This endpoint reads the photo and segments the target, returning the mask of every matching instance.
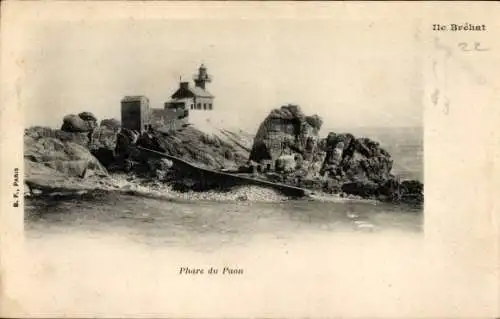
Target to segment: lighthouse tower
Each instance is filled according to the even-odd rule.
[[[212,82],[212,77],[208,73],[205,64],[200,64],[197,74],[193,74],[194,86],[187,82],[181,82],[178,90],[171,96],[172,100],[184,103],[185,107],[189,112],[189,122],[194,125],[199,129],[209,124],[213,118],[213,111],[215,107],[214,102],[214,96],[206,89],[206,84]]]
[[[205,85],[206,83],[210,83],[212,79],[210,75],[207,72],[207,70],[203,63],[201,65],[198,70],[198,74],[195,74],[193,77],[195,84],[196,87],[199,87],[205,90]]]

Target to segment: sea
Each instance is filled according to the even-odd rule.
[[[396,282],[405,276],[400,270],[390,270],[397,264],[413,269],[418,261],[418,244],[422,237],[424,212],[420,208],[361,200],[326,200],[228,201],[168,199],[119,193],[104,193],[93,196],[69,197],[55,200],[25,199],[25,243],[32,288],[27,303],[30,314],[64,314],[74,316],[104,313],[113,316],[134,316],[138,314],[182,316],[272,316],[274,312],[287,316],[288,302],[304,310],[314,306],[299,297],[316,293],[337,293],[337,310],[348,308],[360,315],[371,314],[362,312],[378,305],[374,302],[361,309],[350,305],[346,297],[362,296],[384,276]],[[423,180],[423,146],[422,131],[417,129],[374,129],[354,135],[365,135],[379,141],[393,156],[395,173],[409,179]],[[218,277],[226,267],[238,274],[217,283],[206,274],[210,268],[219,269]],[[382,271],[362,278],[350,275],[358,271],[370,273],[373,265],[385,265]],[[268,305],[268,312],[262,312],[267,295],[282,298],[283,304]],[[206,275],[181,275],[183,267],[191,270],[204,269]],[[327,301],[316,301],[316,307],[326,307]],[[312,315],[305,310],[289,314]],[[224,303],[224,298],[233,300],[231,306]],[[181,303],[171,302],[177,298],[184,298]],[[395,313],[410,313],[394,308]],[[328,285],[320,289],[314,287],[321,284]],[[197,300],[203,306],[195,306]]]

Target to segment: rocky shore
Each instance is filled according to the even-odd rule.
[[[348,133],[329,132],[326,138],[319,137],[322,121],[319,115],[304,116],[299,106],[287,105],[271,112],[261,124],[253,140],[246,134],[221,129],[219,134],[207,134],[191,126],[187,125],[175,131],[150,130],[142,133],[131,131],[121,127],[119,121],[112,119],[103,119],[99,124],[94,115],[88,112],[65,116],[60,129],[41,127],[32,127],[25,130],[24,147],[26,196],[64,196],[96,191],[115,191],[185,200],[210,200],[273,201],[286,200],[286,196],[275,190],[249,185],[239,185],[228,187],[219,181],[210,182],[210,178],[192,170],[191,166],[179,165],[184,162],[215,171],[227,171],[233,174],[308,189],[309,198],[331,198],[335,200],[365,199],[419,205],[423,204],[423,183],[414,180],[402,181],[391,173],[393,161],[389,153],[380,147],[379,143],[366,137],[356,137]],[[170,155],[179,161],[175,161],[137,151],[138,146]]]

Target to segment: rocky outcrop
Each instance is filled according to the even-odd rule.
[[[50,138],[54,138],[64,142],[71,142],[87,147],[90,141],[88,133],[72,133],[46,127],[37,126],[26,129],[24,135],[32,138],[36,140],[43,137]]]
[[[316,115],[308,116],[304,115],[298,106],[288,105],[272,111],[261,124],[255,137],[250,156],[250,160],[256,162],[257,169],[249,169],[243,168],[239,171],[263,173],[261,177],[275,181],[307,188],[325,191],[331,193],[344,193],[359,196],[365,198],[376,198],[388,201],[420,203],[423,201],[423,185],[417,181],[401,181],[391,173],[393,164],[391,156],[378,142],[365,137],[358,138],[351,134],[330,132],[323,140],[317,136],[322,124],[321,118]],[[268,163],[274,164],[274,169],[266,170]]]
[[[389,153],[380,147],[379,143],[366,138],[356,138],[351,134],[336,134],[331,132],[326,139],[326,156],[320,174],[350,182],[359,181],[372,181],[376,183],[382,182],[391,178],[391,171],[393,162]]]
[[[327,178],[332,178],[341,182],[341,191],[348,194],[360,196],[364,198],[377,198],[385,201],[398,202],[404,202],[414,204],[419,204],[423,203],[423,184],[415,180],[408,180],[400,181],[400,179],[392,174],[393,161],[390,154],[384,149],[380,147],[379,143],[368,138],[357,138],[350,134],[340,134],[330,133],[326,139],[325,146],[327,154],[320,173]]]
[[[118,132],[116,130],[108,128],[107,126],[100,126],[93,130],[91,135],[91,139],[89,144],[89,148],[91,152],[105,167],[109,167],[111,165],[117,160],[116,149]]]
[[[84,116],[81,120],[93,123],[81,130],[67,124],[63,125],[66,131],[42,127],[33,127],[25,131],[25,151],[26,181],[32,184],[49,186],[53,181],[63,188],[65,179],[69,181],[81,180],[82,185],[95,182],[92,178],[88,179],[92,172],[93,176],[104,175],[108,171],[119,174],[126,172],[130,176],[139,176],[165,182],[171,185],[188,185],[192,174],[184,169],[174,169],[171,161],[155,157],[155,153],[139,152],[135,146],[140,146],[172,155],[201,167],[214,169],[235,168],[247,161],[249,155],[236,135],[226,131],[220,136],[204,133],[193,127],[187,127],[165,133],[153,129],[140,133],[123,128],[117,131],[112,122],[103,122],[101,126],[94,127],[95,120]],[[206,182],[199,189],[206,189]],[[83,132],[89,128],[93,130]]]
[[[85,148],[101,162],[106,168],[113,164],[116,160],[116,156],[115,152],[117,141],[117,131],[106,126],[97,127],[88,132],[71,132],[44,127],[36,126],[25,130],[25,138],[28,137],[37,141],[42,138],[48,138],[64,143],[71,142],[79,145]]]
[[[261,162],[267,160],[274,161],[282,155],[301,154],[305,160],[309,160],[313,158],[319,138],[318,133],[322,123],[321,119],[317,115],[309,116],[305,116],[298,105],[287,105],[272,111],[261,124],[254,139],[254,142],[250,154],[250,160],[257,162]]]
[[[307,116],[305,117],[305,121],[312,127],[317,131],[318,131],[321,129],[323,122],[323,121],[320,116],[315,114],[316,115]]]
[[[129,150],[130,147],[135,144],[139,136],[139,134],[138,133],[125,128],[122,128],[118,134],[117,135],[115,150],[118,156],[127,157],[130,151]]]
[[[305,115],[297,105],[286,105],[271,112],[261,124],[251,146],[241,135],[225,130],[220,130],[219,135],[206,133],[190,126],[166,132],[152,129],[141,133],[119,127],[119,122],[115,120],[104,120],[97,127],[97,119],[89,112],[65,116],[61,131],[45,127],[33,127],[25,130],[25,154],[26,178],[29,182],[36,178],[43,180],[51,175],[61,183],[67,178],[79,179],[91,176],[105,176],[108,172],[121,171],[167,183],[179,190],[203,190],[225,186],[224,180],[218,179],[220,174],[200,174],[201,168],[248,174],[261,179],[314,190],[343,195],[348,194],[387,201],[419,204],[423,203],[423,184],[417,181],[401,181],[392,174],[393,161],[389,153],[381,147],[377,141],[364,137],[356,137],[351,134],[330,132],[325,139],[318,136],[323,122],[318,115]],[[134,146],[139,146],[179,158],[168,160],[159,158],[156,152],[141,152]],[[242,178],[243,183],[249,183],[248,179]]]
[[[326,151],[326,155],[320,173],[326,179],[332,179],[339,182],[334,187],[338,190],[340,185],[340,191],[347,194],[359,196],[365,198],[376,198],[384,201],[399,202],[405,202],[413,204],[421,204],[423,201],[423,184],[417,181],[400,181],[398,177],[392,174],[393,159],[389,153],[381,147],[379,143],[366,137],[357,138],[351,134],[338,134],[331,132],[323,143]]]
[[[306,116],[301,110],[299,106],[293,105],[287,105],[272,111],[261,124],[255,137],[250,156],[250,160],[257,163],[257,171],[268,171],[269,167],[279,173],[292,176],[282,176],[281,181],[287,183],[291,182],[301,187],[303,181],[317,179],[321,170],[326,153],[318,134],[322,124],[321,118],[317,115]],[[242,169],[242,171],[249,171],[249,169]]]
[[[204,133],[193,127],[184,127],[184,128],[167,132],[151,129],[140,134],[123,128],[118,134],[115,152],[118,159],[119,169],[126,172],[132,172],[137,176],[145,178],[153,178],[171,185],[176,191],[185,191],[189,190],[202,191],[223,185],[221,181],[210,177],[200,175],[200,168],[219,170],[224,168],[236,170],[238,166],[247,161],[249,153],[237,143],[232,143],[232,139],[224,140],[216,135]],[[169,155],[178,158],[173,162],[165,159],[155,152],[141,151],[137,147],[148,149]]]
[[[222,140],[216,136],[209,135],[202,132],[193,127],[189,126],[178,130],[166,133],[158,131],[152,131],[145,135],[138,138],[137,145],[160,151],[206,168],[217,169],[233,167],[235,168],[240,165],[246,162],[248,158],[248,153],[233,143]]]
[[[37,139],[30,136],[24,136],[24,158],[30,162],[41,164],[45,166],[61,173],[67,176],[80,177],[84,178],[90,175],[106,176],[107,172],[100,162],[92,155],[88,149],[83,146],[73,142],[65,141],[52,137],[41,137]],[[29,175],[26,177],[29,179]]]
[[[72,114],[66,115],[63,119],[63,123],[61,127],[62,131],[75,133],[76,132],[90,132],[97,127],[97,119],[92,113],[88,112],[83,112],[76,115]]]
[[[113,118],[111,119],[103,119],[100,123],[100,127],[104,127],[111,130],[118,132],[120,130],[121,126],[121,124],[119,120]]]
[[[32,127],[25,130],[24,139],[24,149],[25,167],[27,168],[26,179],[29,180],[39,173],[45,176],[51,171],[55,175],[59,175],[67,177],[87,178],[92,175],[99,176],[107,176],[107,170],[97,158],[93,156],[91,149],[95,150],[102,147],[99,143],[103,140],[101,132],[94,132],[97,125],[97,120],[94,115],[88,112],[83,112],[77,115],[69,115],[64,117],[61,130],[53,129],[46,127]],[[94,133],[99,135],[93,138]]]

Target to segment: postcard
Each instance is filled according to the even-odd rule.
[[[495,3],[325,2],[36,2],[2,2],[1,89],[2,213],[0,314],[5,317],[295,318],[492,318],[500,315],[498,223],[500,124],[499,93],[500,8]]]

